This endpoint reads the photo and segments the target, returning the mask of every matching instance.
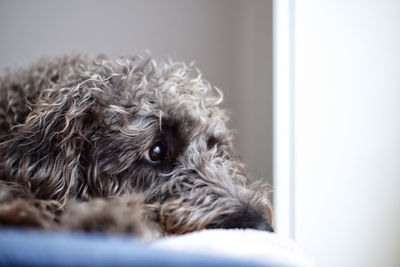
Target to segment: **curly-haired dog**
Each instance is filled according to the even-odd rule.
[[[169,234],[180,234],[205,228],[252,228],[270,230],[271,210],[266,195],[266,186],[249,183],[245,167],[232,150],[232,133],[226,127],[227,114],[218,106],[222,99],[221,93],[209,85],[198,72],[184,64],[170,63],[159,66],[151,59],[139,57],[114,60],[98,58],[93,61],[82,55],[70,55],[50,61],[43,60],[29,69],[16,72],[8,72],[0,81],[0,225],[39,227],[50,229],[74,229],[92,231],[124,232],[142,236],[153,236]]]

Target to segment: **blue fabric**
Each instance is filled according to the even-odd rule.
[[[97,234],[61,232],[47,232],[43,231],[0,228],[0,266],[178,266],[188,266],[192,267],[199,266],[229,266],[233,267],[240,266],[267,266],[249,262],[236,260],[225,258],[207,256],[195,254],[173,252],[155,249],[150,247],[143,241],[124,236]]]

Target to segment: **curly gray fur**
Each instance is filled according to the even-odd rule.
[[[70,55],[52,60],[43,60],[29,69],[8,73],[0,80],[0,225],[25,225],[56,229],[60,228],[122,232],[130,232],[137,235],[180,234],[205,228],[218,228],[247,227],[246,223],[241,224],[245,216],[258,217],[271,222],[271,208],[267,198],[268,185],[250,184],[246,169],[234,152],[232,144],[232,132],[226,128],[227,116],[225,111],[218,106],[222,100],[222,94],[203,79],[199,71],[182,63],[167,63],[158,65],[148,57],[123,58],[115,60],[103,58],[91,60],[81,55]],[[146,154],[152,146],[160,141],[168,151],[168,158],[158,163],[146,161]]]

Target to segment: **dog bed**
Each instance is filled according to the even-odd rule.
[[[0,266],[179,266],[287,266],[311,266],[310,261],[294,242],[266,232],[251,230],[205,230],[180,236],[168,237],[148,242],[125,236],[86,233],[54,232],[47,232],[35,230],[28,230],[0,228]]]
[[[277,266],[313,266],[311,261],[297,244],[292,240],[284,238],[276,234],[269,232],[250,229],[214,229],[212,230],[204,230],[184,235],[169,237],[155,241],[151,246],[155,248],[177,252],[183,252],[201,254],[205,256],[216,256],[256,263],[260,264]]]

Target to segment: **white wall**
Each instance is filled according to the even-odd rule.
[[[131,0],[84,0],[57,1],[47,0],[1,0],[0,5],[0,68],[28,65],[42,56],[56,56],[72,51],[84,52],[93,55],[102,53],[113,57],[143,53],[147,48],[155,58],[164,59],[171,58],[178,61],[195,61],[204,74],[205,78],[225,92],[225,107],[232,111],[232,126],[237,132],[237,147],[239,151],[254,177],[272,178],[272,1],[254,0],[245,1],[235,0],[195,0]]]
[[[315,260],[319,266],[400,266],[400,58],[400,2],[396,0],[374,1],[333,1],[323,0],[317,1],[303,0],[289,3],[293,22],[290,26],[292,31],[293,59],[289,77],[293,77],[293,117],[294,126],[291,133],[294,137],[293,158],[293,235]]]

